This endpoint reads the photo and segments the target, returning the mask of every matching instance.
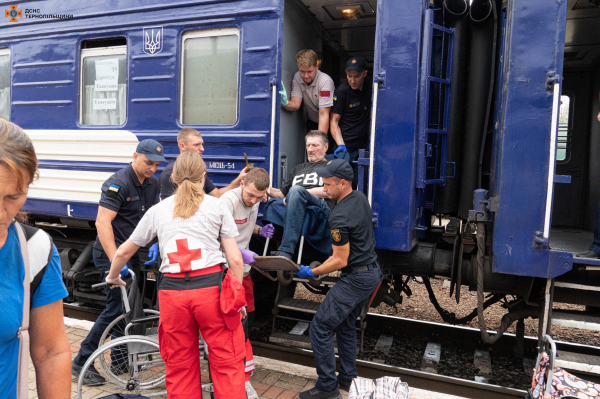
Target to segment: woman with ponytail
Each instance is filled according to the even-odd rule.
[[[118,250],[112,262],[111,270],[106,281],[115,285],[126,285],[119,277],[119,272],[136,251],[158,237],[162,261],[160,271],[164,273],[159,290],[160,313],[159,330],[160,353],[166,364],[166,382],[168,399],[202,397],[200,375],[198,335],[199,330],[209,347],[209,360],[216,399],[241,399],[246,398],[244,370],[245,345],[241,318],[245,311],[244,290],[242,286],[243,268],[242,258],[235,239],[239,232],[230,212],[218,198],[205,195],[203,189],[206,178],[206,167],[201,157],[195,152],[184,152],[177,158],[171,178],[178,187],[174,195],[164,200],[147,211],[131,236]],[[223,268],[226,261],[230,269]]]

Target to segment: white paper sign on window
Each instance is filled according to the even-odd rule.
[[[95,61],[96,76],[95,83],[95,91],[118,91],[118,85],[119,67],[117,58],[113,58],[111,59],[99,59]]]
[[[93,110],[115,110],[116,108],[116,98],[104,98],[102,99],[94,99],[93,102]]]

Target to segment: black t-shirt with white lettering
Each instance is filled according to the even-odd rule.
[[[348,261],[348,266],[362,266],[371,264],[377,260],[371,208],[365,195],[361,192],[355,190],[337,203],[331,212],[328,220],[331,233],[331,241],[333,246],[342,246],[350,242],[350,251]]]
[[[160,176],[159,183],[160,181],[160,198],[165,199],[169,197],[174,193],[178,186],[170,179],[173,172],[175,161],[166,166]],[[207,177],[205,182],[204,189],[205,193],[209,194],[211,192],[216,188],[210,179]]]
[[[335,91],[334,102],[331,112],[340,115],[339,125],[346,148],[367,148],[369,144],[369,136],[371,105],[371,87],[364,84],[362,90],[353,90],[346,81],[339,86]]]
[[[283,195],[287,196],[288,193],[292,186],[300,185],[301,186],[308,190],[309,189],[323,186],[323,180],[316,174],[315,169],[326,165],[328,161],[324,160],[315,163],[308,162],[297,165],[293,168],[288,177],[282,184],[280,189]],[[326,200],[331,207],[334,201]]]

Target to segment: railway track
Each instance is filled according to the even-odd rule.
[[[526,390],[501,386],[488,383],[467,379],[444,375],[362,359],[358,359],[356,364],[360,375],[367,378],[376,378],[386,375],[399,377],[413,387],[469,398],[481,399],[525,398]],[[479,330],[471,328],[369,313],[366,319],[370,330],[385,335],[400,331],[427,338],[431,341],[448,342],[482,348]],[[311,367],[315,367],[312,350],[273,344],[252,340],[255,355]],[[97,316],[98,310],[65,303],[65,316],[93,321]],[[599,355],[600,351],[597,347],[561,342],[557,342],[557,349],[589,355]],[[514,352],[518,342],[514,334],[505,334],[493,347],[494,351]],[[519,350],[529,358],[530,366],[536,352],[537,338],[525,337]],[[491,364],[489,364],[488,377],[493,377],[494,372]]]
[[[471,381],[414,370],[382,364],[357,359],[357,368],[360,376],[373,379],[385,376],[399,377],[410,386],[442,393],[476,399],[496,399],[525,398],[526,391]],[[258,342],[252,342],[253,351],[255,355],[311,367],[315,367],[312,350],[293,348]]]

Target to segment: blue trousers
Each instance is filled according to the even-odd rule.
[[[86,337],[81,344],[80,350],[74,361],[78,365],[83,366],[90,356],[98,347],[101,336],[111,322],[121,314],[122,301],[121,298],[121,290],[117,288],[113,289],[106,287],[105,290],[107,300],[106,305],[103,311],[98,317],[94,325]],[[93,247],[93,258],[95,267],[101,272],[102,278],[103,282],[109,270],[111,263],[107,255],[104,251]],[[134,255],[127,265],[135,274],[137,279],[140,275],[140,264],[138,256]]]
[[[337,337],[337,345],[340,364],[339,373],[339,378],[348,382],[358,375],[356,367],[357,342],[356,321],[367,301],[381,280],[381,269],[377,267],[372,270],[342,274],[339,280],[331,289],[316,313],[310,326],[310,336],[318,377],[315,387],[322,391],[333,391],[337,385],[337,379],[335,371],[336,364],[333,337],[334,331]]]
[[[326,201],[315,196],[309,193],[304,187],[296,185],[291,187],[286,197],[286,211],[284,231],[281,244],[278,250],[287,252],[293,254],[301,235],[307,206],[316,206],[322,208],[328,218],[330,210]]]

